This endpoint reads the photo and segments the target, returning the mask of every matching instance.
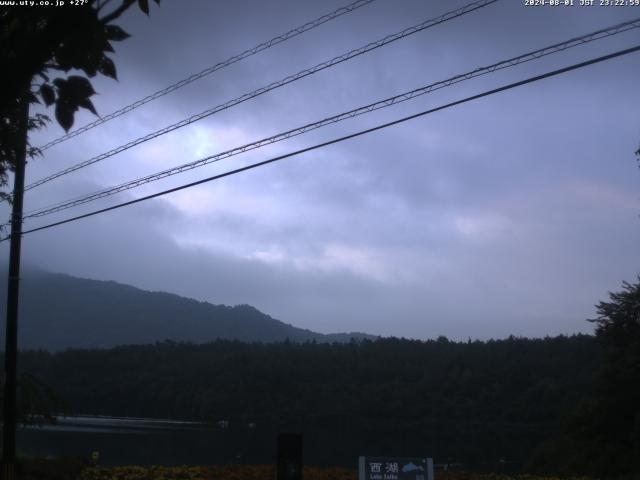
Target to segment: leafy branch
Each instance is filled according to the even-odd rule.
[[[126,40],[130,35],[120,27],[111,23],[136,3],[142,12],[149,14],[149,0],[122,0],[118,6],[105,13],[111,1],[90,0],[86,6],[71,9],[19,8],[0,10],[0,71],[10,73],[3,77],[0,86],[0,187],[7,185],[7,172],[13,169],[25,134],[19,120],[21,102],[26,101],[30,104],[42,103],[48,107],[54,107],[56,121],[67,131],[73,127],[75,113],[82,108],[99,115],[90,98],[96,93],[89,79],[99,74],[117,80],[116,66],[109,54],[115,52],[112,43]],[[29,118],[28,131],[44,128],[49,121],[49,116],[42,114],[37,114]],[[27,143],[30,158],[38,154],[38,150]],[[72,70],[81,71],[85,76],[68,74]],[[6,193],[0,191],[0,197],[9,198]],[[157,5],[161,0],[154,0]]]

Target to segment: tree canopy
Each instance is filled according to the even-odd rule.
[[[640,450],[640,276],[634,285],[624,281],[622,291],[610,293],[610,302],[601,301],[597,306],[598,317],[593,320],[596,324],[596,336],[602,345],[604,354],[602,367],[599,373],[596,402],[591,413],[591,421],[594,439],[607,455],[611,470],[603,473],[623,473],[640,472],[640,458],[637,454]]]
[[[99,74],[116,79],[117,73],[113,59],[108,55],[114,51],[112,43],[124,40],[130,36],[122,28],[112,23],[136,2],[144,13],[149,14],[149,0],[122,0],[117,7],[109,9],[114,3],[109,0],[89,0],[81,5],[63,8],[13,6],[0,9],[0,69],[3,73],[0,89],[0,188],[6,186],[8,171],[13,170],[25,133],[22,126],[22,102],[39,103],[54,107],[56,120],[67,131],[73,126],[75,113],[82,107],[98,115],[91,99],[95,92],[89,80]],[[29,117],[28,131],[44,127],[49,120],[48,116],[41,113]],[[28,156],[32,157],[38,153],[37,149],[28,144]],[[84,75],[68,75],[73,70],[82,71]],[[4,198],[9,196],[5,193],[0,193]],[[158,5],[161,0],[154,0]]]
[[[620,292],[609,293],[610,301],[601,301],[596,306],[598,316],[592,320],[596,325],[596,339],[599,345],[600,363],[595,373],[593,394],[582,402],[567,419],[564,433],[542,448],[535,462],[543,470],[566,474],[575,473],[594,475],[605,479],[640,473],[640,372],[640,279],[635,285],[624,281]]]
[[[394,339],[336,344],[286,342],[265,344],[224,341],[198,345],[168,341],[151,345],[125,346],[109,349],[77,349],[54,353],[39,351],[21,352],[19,366],[47,383],[54,384],[69,413],[129,416],[229,422],[229,435],[242,434],[250,423],[257,425],[255,441],[266,450],[271,447],[277,431],[303,431],[311,463],[350,466],[358,455],[433,455],[440,461],[462,462],[469,468],[488,470],[503,468],[512,471],[524,469],[531,452],[543,441],[559,431],[563,415],[588,394],[599,357],[594,337],[579,336],[540,339],[511,338],[499,341],[456,342],[443,338],[426,342]],[[496,463],[500,458],[507,460],[503,466]]]

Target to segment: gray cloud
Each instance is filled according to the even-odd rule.
[[[377,133],[166,197],[25,237],[24,259],[56,271],[128,283],[224,304],[249,303],[286,322],[324,332],[354,330],[423,338],[444,334],[457,339],[569,333],[592,330],[584,319],[593,315],[593,304],[636,274],[640,259],[638,172],[633,154],[640,138],[637,110],[637,54],[424,117]],[[28,193],[28,210],[207,155],[633,17],[634,9],[598,8],[525,8],[519,1],[501,3],[411,37],[248,102]],[[96,79],[96,105],[103,114],[337,7],[341,2],[245,2],[227,4],[204,2],[166,2],[148,18],[132,12],[122,24],[135,36],[120,45],[116,57],[121,82]],[[314,64],[458,6],[464,2],[379,2],[252,58],[48,151],[45,158],[29,163],[29,182],[38,178]],[[342,123],[97,203],[104,206],[327,140],[529,76],[628,46],[638,37],[635,31],[433,93],[411,102]],[[43,141],[61,134],[53,125],[34,139]],[[78,124],[92,119],[83,113]]]

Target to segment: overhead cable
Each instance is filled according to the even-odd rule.
[[[151,94],[105,116],[99,118],[94,121],[53,140],[38,148],[43,151],[49,148],[123,115],[145,104],[168,94],[215,72],[274,46],[284,42],[341,16],[354,11],[377,0],[358,0],[350,4],[340,8],[298,27],[220,62]]]
[[[391,97],[299,127],[247,144],[193,161],[86,195],[34,210],[25,214],[24,219],[40,217],[113,195],[127,190],[234,156],[252,150],[297,136],[316,129],[367,113],[401,103],[432,92],[470,79],[537,59],[587,43],[621,33],[636,28],[640,28],[640,18],[622,23],[577,37],[480,68]]]
[[[28,234],[58,226],[121,208],[216,180],[279,161],[288,158],[364,135],[445,109],[528,84],[611,59],[632,53],[640,51],[640,45],[639,45],[585,61],[516,82],[456,101],[364,130],[269,159],[176,187],[101,209],[24,231],[23,235]],[[4,241],[11,237],[5,237],[0,241]]]
[[[381,39],[306,69],[236,98],[192,116],[188,118],[141,137],[87,160],[67,168],[27,185],[25,191],[32,189],[50,181],[103,160],[143,143],[180,128],[186,126],[273,90],[354,58],[393,42],[489,5],[500,0],[478,0],[460,8],[446,13],[438,17],[430,19],[396,33],[387,36]]]

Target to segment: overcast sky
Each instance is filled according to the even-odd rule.
[[[89,278],[111,280],[223,304],[250,304],[275,318],[320,332],[353,331],[418,338],[489,339],[512,335],[540,336],[593,331],[594,304],[640,273],[640,173],[634,153],[640,143],[640,53],[630,55],[485,98],[257,169],[105,214],[25,236],[22,259],[47,269]],[[254,99],[26,193],[24,210],[28,211],[196,159],[619,22],[640,16],[638,7],[570,7],[527,7],[522,0],[503,0]],[[118,44],[114,57],[120,81],[96,78],[94,103],[101,114],[109,113],[163,87],[348,3],[345,1],[165,1],[147,17],[134,8],[119,22],[133,37]],[[343,53],[466,4],[462,1],[375,0],[372,4],[216,73],[50,150],[27,167],[27,183]],[[438,91],[397,106],[341,123],[25,225],[29,228],[205,177],[399,118],[501,85],[640,43],[638,29]],[[56,123],[31,138],[36,146],[63,133]],[[76,127],[92,120],[91,113],[76,117]]]

